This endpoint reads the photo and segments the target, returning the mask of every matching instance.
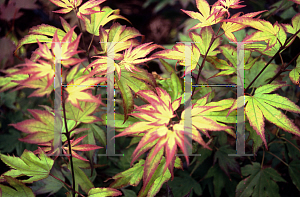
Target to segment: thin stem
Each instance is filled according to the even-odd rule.
[[[200,67],[198,73],[196,80],[196,85],[198,84],[200,77],[201,72],[204,66],[205,61],[209,51],[213,43],[216,39],[222,35],[221,33],[219,36],[217,36],[221,28],[221,26],[220,26],[217,32],[212,39],[208,48],[206,52]],[[192,98],[195,92],[195,90],[196,86],[195,85],[192,91],[192,95],[191,98]]]
[[[300,29],[288,39],[286,41],[283,46],[281,46],[274,56],[271,58],[265,66],[260,72],[252,81],[245,90],[245,93],[257,79],[262,73],[270,64],[280,52],[281,51],[287,46],[291,39],[292,40],[300,31]],[[274,80],[273,78],[272,82]]]
[[[67,125],[66,116],[65,103],[64,92],[62,92],[62,103],[64,118],[65,127],[66,131],[66,135],[68,143],[69,149],[70,158],[71,168],[72,177],[73,185],[72,192],[73,190],[73,197],[75,197],[75,180],[73,164],[72,156],[72,152],[70,138],[70,133],[69,133]]]
[[[263,156],[262,158],[261,169],[263,166],[265,154],[265,149],[263,147]]]
[[[275,157],[288,167],[289,165],[277,156],[271,152],[269,151],[265,151]]]
[[[269,84],[278,77],[281,73],[287,71],[285,69],[291,64],[295,61],[300,54],[300,51],[290,62],[283,67],[282,68],[268,83]]]
[[[63,183],[64,183],[64,185],[71,189],[72,189],[72,187],[66,183],[66,182],[62,180],[50,173],[49,174],[49,175]],[[75,192],[81,196],[83,196],[83,197],[85,196],[80,193],[76,191]]]
[[[296,148],[300,153],[300,149],[295,145],[287,139],[283,137],[280,137],[280,139],[282,139],[286,141]]]

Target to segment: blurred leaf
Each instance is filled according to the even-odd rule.
[[[255,162],[254,161],[253,165],[249,164],[244,167],[242,167],[242,175],[245,176],[249,176],[243,180],[238,183],[236,190],[236,196],[239,197],[262,196],[275,197],[279,197],[279,188],[275,181],[284,182],[286,182],[275,169],[271,168],[266,168],[262,169],[259,163]]]
[[[300,176],[299,178],[300,170],[300,161],[298,160],[293,160],[289,165],[289,174],[291,178],[293,183],[297,188],[300,192]]]

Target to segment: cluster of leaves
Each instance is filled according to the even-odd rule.
[[[49,0],[54,4],[61,8],[54,13],[65,14],[73,11],[79,23],[80,35],[75,32],[76,26],[72,27],[64,18],[60,17],[63,30],[50,25],[44,24],[32,27],[27,35],[19,41],[16,47],[15,54],[27,44],[37,43],[38,47],[24,63],[1,71],[6,75],[0,77],[1,92],[11,90],[12,92],[26,88],[35,89],[28,97],[49,97],[55,95],[55,77],[61,78],[62,119],[58,119],[52,106],[41,105],[42,109],[27,109],[33,117],[10,125],[24,134],[19,140],[26,143],[36,145],[37,149],[33,151],[25,150],[20,157],[0,154],[0,159],[11,169],[0,176],[0,196],[33,196],[45,193],[53,194],[65,187],[67,196],[118,196],[123,195],[136,196],[135,192],[123,188],[129,186],[137,187],[139,197],[155,197],[166,184],[167,196],[180,196],[201,195],[203,191],[199,183],[190,177],[198,171],[204,187],[207,186],[213,196],[221,196],[223,187],[229,196],[279,196],[279,188],[276,182],[287,182],[274,168],[264,165],[275,157],[286,166],[293,184],[300,190],[299,170],[299,148],[292,136],[300,136],[300,130],[295,123],[300,113],[300,107],[295,104],[295,99],[282,94],[282,90],[295,89],[300,79],[300,52],[287,63],[281,59],[281,66],[272,61],[287,50],[295,40],[300,38],[300,12],[293,17],[290,24],[274,23],[261,19],[261,14],[267,10],[244,14],[241,12],[231,15],[230,10],[244,7],[239,0],[219,0],[211,6],[204,0],[194,1],[199,12],[181,10],[186,14],[197,21],[187,34],[179,37],[182,42],[192,42],[190,47],[182,43],[178,43],[169,48],[151,43],[143,43],[144,37],[137,29],[115,22],[116,18],[129,21],[117,11],[106,6],[99,7],[106,0],[90,0],[84,3],[80,0]],[[97,173],[94,169],[103,167],[102,161],[97,161],[97,153],[105,149],[112,139],[105,139],[109,135],[101,128],[110,127],[108,114],[104,112],[100,106],[109,107],[104,101],[105,92],[97,93],[99,87],[108,87],[112,64],[114,66],[115,90],[117,91],[118,111],[115,115],[115,128],[119,133],[114,138],[127,136],[130,141],[126,153],[131,154],[132,159],[127,163],[123,169],[117,172],[111,172],[112,176],[105,181],[113,180],[108,187],[96,187],[94,183]],[[237,84],[238,67],[237,58],[239,52],[234,45],[238,41],[244,42],[245,64],[244,96],[238,99],[231,92],[209,87],[196,87],[192,88],[190,108],[184,108],[188,102],[184,81],[187,74],[185,70],[189,65],[192,72],[193,85],[226,83]],[[235,140],[237,108],[245,107],[245,122],[247,133],[247,147],[252,145],[252,153],[256,154],[262,163],[242,160],[244,167],[234,158],[227,155],[236,152],[226,143],[228,138]],[[165,71],[164,77],[149,73],[139,65],[155,60]],[[83,43],[83,48],[78,46],[86,33],[92,37],[88,47]],[[285,161],[271,151],[285,147]],[[202,156],[190,160],[188,148]],[[95,36],[99,37],[100,45],[90,50]],[[175,63],[184,67],[184,74],[179,77]],[[195,166],[189,175],[176,169],[184,170],[187,166]],[[62,76],[55,76],[57,64],[61,65]],[[57,121],[61,123],[60,133],[53,133],[57,126]],[[180,189],[181,182],[186,182],[190,188]],[[190,57],[186,58],[186,50],[190,50]],[[212,159],[214,166],[205,164]],[[184,153],[184,159],[180,158],[179,153]],[[82,32],[82,22],[86,32]],[[213,177],[212,183],[207,181]],[[106,28],[111,21],[111,27]],[[248,27],[252,28],[246,34]],[[243,104],[238,103],[242,98]],[[286,79],[284,72],[288,72]]]

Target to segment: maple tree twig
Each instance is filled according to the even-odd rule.
[[[198,73],[196,80],[196,85],[198,84],[200,77],[201,72],[204,66],[205,61],[209,51],[212,45],[216,39],[222,35],[221,33],[218,37],[218,34],[221,28],[221,26],[220,26],[217,32],[213,37],[207,50],[204,57],[200,67]],[[195,85],[192,91],[192,95],[191,98],[192,98],[195,92],[195,90],[196,86]]]
[[[285,165],[288,167],[290,166],[276,155],[269,151],[265,151],[275,157],[279,160]]]
[[[283,72],[288,71],[286,70],[285,70],[289,65],[293,63],[300,54],[300,51],[289,63],[282,67],[279,71],[268,83],[269,84],[274,80]]]
[[[62,103],[64,119],[65,126],[66,132],[66,134],[65,134],[67,138],[69,149],[70,159],[72,178],[72,183],[73,181],[72,187],[73,185],[72,189],[73,197],[75,197],[75,180],[73,164],[72,156],[72,152],[70,138],[70,132],[68,130],[66,118],[65,102],[64,93],[63,91],[62,94]]]
[[[287,139],[283,137],[280,137],[280,139],[282,139],[286,141],[296,148],[300,153],[300,150],[297,146]]]
[[[283,46],[281,46],[274,56],[271,58],[265,66],[259,73],[252,81],[245,90],[245,92],[249,89],[252,84],[253,84],[262,73],[270,64],[280,52],[281,51],[287,46],[290,41],[291,40],[296,36],[297,36],[298,33],[300,33],[300,29],[288,39],[286,41]]]
[[[63,183],[65,184],[63,185],[65,185],[69,188],[73,190],[71,186],[64,181],[53,175],[54,174],[49,173],[49,175],[50,175],[54,178]],[[83,196],[83,197],[85,196],[80,193],[76,191],[75,192],[81,196]]]

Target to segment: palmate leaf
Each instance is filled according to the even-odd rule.
[[[69,102],[66,103],[66,118],[70,120],[73,120],[79,123],[81,122],[84,123],[94,123],[99,121],[103,121],[100,118],[92,115],[100,105],[99,103],[95,102],[91,102],[79,101],[80,108],[83,110],[78,109]],[[99,101],[101,99],[101,95],[97,95],[96,97]]]
[[[91,15],[91,20],[85,17],[84,18],[86,30],[90,33],[94,35],[99,36],[99,30],[100,26],[103,26],[109,22],[109,21],[117,19],[123,19],[129,22],[130,24],[130,21],[124,17],[120,15],[120,10],[118,9],[114,10],[106,6],[101,9],[99,6],[97,6],[92,9],[95,11],[102,11],[92,14]]]
[[[286,131],[296,135],[300,136],[300,130],[294,124],[290,119],[279,110],[275,108],[279,108],[285,110],[296,113],[300,113],[300,108],[288,99],[277,94],[267,94],[287,85],[281,84],[267,84],[256,89],[254,96],[245,96],[245,102],[246,106],[245,111],[250,124],[261,138],[264,143],[266,148],[268,149],[267,144],[264,133],[265,129],[264,118],[279,127]],[[228,113],[237,108],[236,101],[231,108]]]
[[[236,172],[240,174],[240,167],[239,163],[235,160],[235,157],[229,157],[228,154],[235,154],[236,152],[236,151],[230,148],[229,149],[229,145],[224,145],[226,146],[221,146],[217,151],[214,156],[214,165],[218,159],[218,162],[220,167],[229,178],[230,178],[229,171],[228,171],[229,169]]]
[[[68,93],[68,98],[67,96],[66,102],[68,102],[68,101],[77,108],[81,110],[82,110],[79,104],[79,100],[82,101],[89,102],[93,102],[104,105],[100,99],[92,95],[91,92],[87,92],[86,90],[92,88],[93,85],[99,84],[99,83],[108,80],[105,78],[95,78],[91,77],[91,74],[87,75],[85,75],[75,80],[71,81],[71,82],[65,89]]]
[[[211,26],[220,22],[223,18],[223,16],[222,16],[225,11],[226,10],[219,10],[221,9],[217,8],[217,4],[214,4],[211,9],[207,1],[205,0],[196,0],[196,4],[197,8],[200,12],[201,13],[191,11],[187,11],[182,9],[180,10],[182,11],[191,17],[191,18],[199,20],[202,23],[199,23],[193,27],[189,29],[189,31],[194,29],[203,28],[201,27]]]
[[[237,42],[237,40],[234,34],[232,33],[238,31],[248,26],[246,24],[242,24],[231,22],[223,22],[221,26],[225,33],[225,35],[229,40],[233,42]],[[247,17],[252,18],[265,11],[260,11],[258,12],[254,12],[243,15],[242,17]],[[240,16],[241,12],[239,12],[235,14],[231,17],[231,19],[238,18]]]
[[[140,68],[140,72],[131,72],[124,69],[124,70],[121,71],[122,74],[120,79],[117,74],[115,74],[116,80],[117,85],[121,92],[123,100],[124,116],[125,117],[124,122],[128,119],[128,114],[132,112],[134,105],[133,99],[133,95],[132,90],[135,94],[136,93],[141,90],[154,90],[154,89],[157,85],[152,75],[145,70]]]
[[[30,178],[23,180],[21,180],[21,182],[26,183],[31,183],[48,177],[50,171],[54,163],[54,162],[51,158],[47,157],[43,151],[40,152],[39,158],[30,151],[29,151],[25,149],[21,157],[9,156],[1,154],[0,155],[1,159],[4,163],[14,169],[12,169],[4,173],[3,175],[10,176],[14,178],[24,175],[29,176]]]
[[[34,182],[32,188],[35,194],[42,194],[49,193],[49,195],[51,195],[57,193],[63,186],[65,184],[51,176],[48,176],[48,177],[39,181]],[[57,168],[52,168],[50,173],[56,177],[64,181],[65,181],[65,178],[61,172],[62,171],[55,169]]]
[[[143,36],[139,31],[134,28],[120,25],[120,23],[116,22],[110,27],[109,31],[105,30],[101,25],[99,31],[100,44],[103,51],[103,53],[109,54],[113,53],[114,55],[114,59],[118,59],[116,60],[122,59],[123,55],[117,53],[130,47],[130,45],[135,46],[136,46],[140,43],[135,39],[132,39],[139,36]],[[111,44],[109,44],[109,47],[107,42],[111,42]]]
[[[185,51],[186,47],[184,43],[178,43],[174,45],[172,49],[168,49],[157,52],[153,54],[153,57],[158,58],[167,59],[178,60],[180,65],[186,66],[185,65],[186,54]],[[192,57],[191,55],[191,60],[188,61],[191,61],[191,71],[195,70],[196,67],[200,57],[200,50],[194,45],[196,44],[191,44],[191,47],[189,47],[191,51]]]
[[[205,27],[201,28],[200,34],[198,34],[194,32],[190,32],[189,35],[189,36],[196,45],[202,55],[204,55],[207,53],[207,55],[208,56],[216,56],[220,51],[215,49],[221,44],[222,40],[222,38],[220,37],[214,40],[213,44],[210,47],[211,40],[213,39],[214,35],[214,33],[212,27],[208,26],[210,27]],[[209,48],[209,50],[208,54],[207,51],[208,51]]]
[[[140,64],[153,59],[157,57],[153,56],[146,58],[147,55],[154,50],[158,48],[160,48],[164,49],[165,48],[161,46],[156,44],[152,44],[152,42],[149,43],[145,43],[138,46],[133,49],[132,50],[133,46],[132,45],[126,50],[125,51],[123,55],[123,59],[118,64],[121,68],[125,67],[126,70],[131,72],[135,71],[140,72],[140,70],[135,67],[135,65]],[[121,74],[120,70],[117,70],[119,79],[121,78]]]
[[[1,70],[1,72],[5,73],[6,75],[5,77],[1,76],[0,77],[0,85],[1,87],[0,92],[3,92],[12,88],[18,85],[19,84],[18,81],[21,81],[27,79],[29,76],[25,74],[11,75],[10,74],[18,71],[20,69],[14,68],[9,68],[5,70]],[[16,81],[17,82],[12,82],[12,81]]]
[[[254,161],[253,165],[247,165],[244,167],[242,167],[242,175],[245,176],[249,176],[243,180],[238,183],[236,190],[236,196],[239,197],[262,196],[271,197],[279,197],[279,188],[275,181],[283,182],[287,182],[278,174],[278,172],[272,168],[268,168],[262,169],[259,163],[255,162]]]
[[[233,189],[234,192],[234,190],[236,185],[234,185],[233,181],[226,176],[226,175],[218,165],[215,165],[210,168],[205,176],[205,178],[208,178],[213,177],[214,193],[216,197],[220,197],[222,193],[222,189],[225,188],[226,192],[227,192],[228,196],[232,196],[228,193],[229,188]],[[229,156],[227,155],[226,155],[227,157]]]
[[[267,44],[266,50],[273,47],[278,41],[283,45],[285,40],[283,40],[284,38],[285,33],[282,26],[277,22],[273,25],[269,22],[261,19],[246,17],[241,16],[243,17],[239,17],[232,19],[227,19],[223,21],[228,22],[238,23],[243,25],[250,26],[258,30],[259,31],[256,31],[250,35],[246,36],[243,41],[244,42],[254,42],[265,41]],[[284,34],[279,33],[279,31],[283,31]]]
[[[164,88],[168,93],[171,96],[172,102],[180,97],[182,94],[183,89],[182,88],[182,83],[180,79],[176,74],[175,71],[172,66],[162,59],[159,59],[163,66],[166,70],[166,71],[170,73],[170,78],[169,78],[165,80],[159,80],[158,83],[162,84]]]
[[[295,15],[291,20],[292,25],[288,24],[282,24],[283,28],[284,26],[285,31],[291,34],[295,34],[300,28],[300,13],[299,13]],[[297,35],[300,39],[300,33],[299,33]]]
[[[5,186],[0,184],[0,196],[3,197],[12,197],[10,196],[19,197],[35,197],[35,194],[31,191],[33,190],[25,185],[25,184],[18,180],[9,176],[7,176],[3,175],[4,179],[9,183],[11,187]],[[14,188],[11,188],[12,187]]]
[[[30,29],[29,30],[28,35],[27,35],[22,39],[19,42],[16,48],[15,53],[19,49],[25,44],[37,43],[37,39],[41,42],[48,42],[46,46],[50,47],[52,39],[51,37],[53,37],[55,32],[57,31],[57,35],[60,40],[62,40],[65,35],[69,32],[71,28],[69,24],[62,18],[60,17],[61,22],[64,29],[64,31],[53,26],[48,25],[44,24],[33,27]],[[72,41],[74,41],[77,39],[77,35],[74,31],[72,34]],[[50,36],[50,38],[48,37],[46,36]]]
[[[19,139],[19,140],[24,142],[33,144],[46,143],[52,141],[54,138],[54,133],[53,135],[54,129],[54,115],[51,113],[47,111],[38,110],[34,110],[28,109],[29,112],[33,115],[34,119],[25,120],[21,122],[13,124],[9,124],[18,130],[30,134],[23,138]]]
[[[71,150],[73,157],[74,157],[83,161],[90,161],[86,159],[77,154],[74,150],[81,151],[89,151],[98,149],[103,148],[96,145],[90,144],[85,144],[77,145],[78,143],[84,139],[87,135],[79,137],[75,140],[70,140],[71,144]],[[64,144],[63,151],[65,154],[69,154],[69,149],[68,142],[67,140]]]
[[[83,20],[84,20],[83,15],[90,15],[98,12],[100,11],[98,11],[91,9],[97,6],[107,0],[90,0],[88,1],[79,7],[79,9],[77,13],[77,17]]]

